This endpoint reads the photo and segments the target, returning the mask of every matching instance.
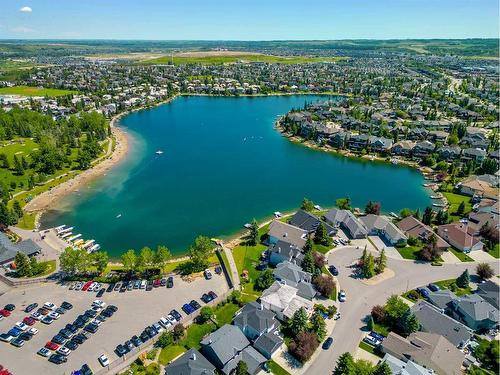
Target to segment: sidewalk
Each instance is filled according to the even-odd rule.
[[[227,247],[223,245],[222,244],[222,248],[227,259],[229,263],[230,270],[232,275],[233,287],[236,290],[241,290],[241,286],[239,274],[233,257],[232,251]]]

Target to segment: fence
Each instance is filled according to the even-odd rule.
[[[135,348],[128,353],[112,362],[106,367],[94,372],[94,375],[116,374],[120,371],[124,370],[128,367],[138,358],[139,354],[145,351],[152,349],[158,340],[161,334],[158,335],[139,346]],[[232,290],[230,290],[219,296],[214,300],[205,305],[214,306],[227,298],[231,294]],[[189,318],[190,319],[180,322],[186,327],[193,323],[198,316],[199,316],[200,310],[196,311],[198,312],[192,314]],[[173,326],[169,328],[173,330]]]

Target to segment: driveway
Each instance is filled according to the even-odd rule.
[[[440,267],[433,267],[429,264],[412,262],[405,260],[388,259],[387,267],[395,272],[395,276],[374,285],[367,285],[351,276],[352,270],[349,266],[362,255],[362,249],[349,247],[333,251],[328,258],[329,264],[335,264],[339,270],[338,280],[341,288],[347,292],[347,301],[339,304],[342,318],[338,321],[332,334],[335,344],[327,351],[321,351],[317,358],[308,369],[306,373],[315,374],[329,374],[334,368],[338,357],[345,352],[356,353],[359,342],[362,338],[365,325],[364,320],[370,313],[372,307],[377,304],[382,304],[393,294],[400,294],[404,292],[437,280],[456,278],[467,268],[472,275],[475,271],[476,263],[445,264]],[[491,263],[497,275],[500,269],[497,261]]]
[[[479,250],[475,251],[471,251],[470,253],[466,254],[477,262],[498,262],[498,260],[487,252],[482,250]]]
[[[139,335],[146,326],[158,321],[161,316],[165,315],[174,308],[182,314],[184,320],[188,319],[181,309],[181,305],[193,299],[204,305],[199,298],[204,293],[212,290],[221,297],[229,290],[224,276],[215,275],[210,281],[200,278],[188,283],[175,276],[173,289],[161,287],[148,292],[144,290],[135,290],[122,293],[115,292],[105,293],[101,299],[108,304],[116,305],[119,309],[114,315],[100,326],[98,331],[94,334],[74,352],[69,355],[67,364],[55,365],[36,354],[39,348],[43,347],[58,331],[88,309],[95,298],[95,293],[69,290],[65,287],[50,283],[26,289],[12,289],[0,296],[0,307],[12,302],[17,307],[11,316],[0,321],[0,332],[6,332],[17,322],[27,315],[23,310],[27,304],[37,302],[40,306],[47,301],[60,305],[64,300],[72,303],[74,307],[51,325],[45,325],[39,322],[34,325],[40,332],[19,349],[0,341],[0,363],[15,374],[68,374],[87,363],[95,372],[101,368],[97,360],[98,355],[105,354],[112,362],[118,358],[114,351],[115,347],[129,339],[133,335]]]
[[[370,241],[374,244],[378,251],[385,249],[385,253],[387,257],[395,259],[402,260],[403,258],[396,248],[392,246],[387,246],[383,240],[378,236],[369,236]]]

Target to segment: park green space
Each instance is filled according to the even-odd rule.
[[[182,65],[189,64],[212,65],[217,65],[229,63],[244,62],[263,62],[270,63],[293,64],[298,64],[324,62],[334,62],[344,59],[340,57],[320,57],[294,56],[288,57],[258,54],[249,54],[247,55],[242,55],[200,56],[165,56],[154,59],[142,61],[141,64],[146,64],[150,65],[159,64],[167,64]]]
[[[50,97],[54,97],[70,95],[76,93],[75,91],[59,89],[47,88],[36,87],[26,86],[14,86],[12,87],[4,87],[0,88],[0,94],[7,95],[35,96]]]

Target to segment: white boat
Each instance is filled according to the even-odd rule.
[[[248,229],[251,229],[252,227],[253,226],[249,223],[246,223],[245,225],[244,223],[244,227]]]
[[[121,214],[119,214],[115,217],[118,218],[119,218],[123,215]]]
[[[62,225],[54,228],[57,234],[66,227],[66,225]]]
[[[70,241],[70,242],[75,240],[76,239],[77,239],[83,235],[80,234],[79,234],[72,236],[69,238],[68,237],[68,241]]]
[[[60,230],[58,234],[60,235],[70,232],[75,228],[73,227],[70,227]]]
[[[95,240],[91,239],[84,243],[82,247],[85,249],[89,248],[90,246],[94,244]]]
[[[390,212],[390,215],[395,218],[398,219],[399,219],[399,217],[396,213],[392,212]]]
[[[321,206],[317,205],[314,205],[314,208],[319,211],[323,210],[322,209]]]
[[[72,235],[72,232],[67,232],[60,236],[61,239],[64,239]]]
[[[446,207],[446,204],[442,203],[434,203],[432,204],[434,207],[438,207],[442,208]]]
[[[158,150],[154,153],[158,155],[162,155],[164,152],[160,150]]]
[[[278,218],[283,216],[281,212],[277,211],[275,213],[274,211],[274,215],[277,219]]]
[[[88,251],[90,253],[97,251],[100,249],[100,245],[98,244],[96,244],[92,246]]]

